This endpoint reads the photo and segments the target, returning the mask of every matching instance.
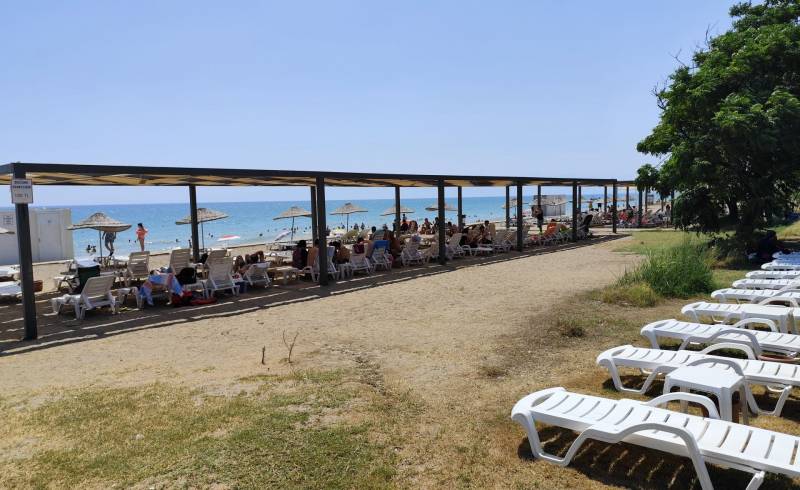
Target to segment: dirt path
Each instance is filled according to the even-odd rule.
[[[594,353],[574,362],[546,363],[548,371],[531,368],[509,374],[504,356],[505,345],[518,352],[521,347],[513,333],[530,328],[535,319],[556,307],[561,308],[579,293],[613,282],[636,258],[611,251],[621,245],[620,240],[590,246],[476,266],[368,289],[221,318],[209,317],[198,321],[142,330],[0,358],[0,393],[9,398],[44,399],[63,389],[91,386],[132,386],[162,381],[231,395],[239,391],[239,379],[256,374],[288,372],[283,333],[290,337],[299,332],[293,355],[295,369],[357,367],[369,372],[378,388],[411,395],[421,408],[416,414],[397,414],[404,421],[396,426],[398,440],[407,441],[395,449],[399,457],[398,482],[401,486],[449,486],[456,479],[479,486],[509,486],[519,482],[520,460],[515,451],[523,434],[508,422],[508,413],[515,400],[531,391],[569,378],[576,369],[591,369]],[[531,359],[543,354],[537,345],[530,345]],[[541,465],[521,466],[526,473],[540,471]],[[253,297],[253,301],[271,301],[268,297]],[[261,364],[262,347],[265,351],[266,366]],[[495,473],[496,464],[510,465]]]
[[[129,385],[163,380],[201,386],[210,383],[222,383],[269,369],[272,373],[286,370],[282,333],[300,332],[293,357],[300,368],[334,364],[358,352],[378,362],[389,380],[412,388],[424,397],[438,397],[441,390],[490,361],[496,336],[515,330],[526,318],[577,292],[606,284],[622,272],[630,259],[610,251],[621,243],[616,241],[590,247],[472,267],[366,290],[224,318],[211,318],[185,324],[132,332],[101,339],[0,358],[0,390],[8,395],[49,391],[54,389],[90,385]],[[262,347],[266,347],[267,367],[260,365]]]

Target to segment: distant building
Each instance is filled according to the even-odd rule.
[[[567,206],[568,202],[565,195],[542,195],[542,209],[545,217],[554,217],[567,215]],[[534,203],[536,200],[534,196]]]
[[[74,256],[72,231],[66,229],[71,223],[71,209],[39,208],[29,208],[32,256],[34,262],[41,262],[70,259]],[[13,231],[13,234],[0,234],[0,265],[19,264],[16,228],[16,218],[13,210],[0,210],[0,227]]]

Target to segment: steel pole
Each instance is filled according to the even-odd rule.
[[[505,226],[507,230],[510,226],[510,186],[505,186]]]
[[[617,233],[618,214],[617,205],[617,184],[614,182],[612,190],[612,233]]]
[[[317,195],[315,186],[310,186],[310,204],[312,232],[312,244],[318,240],[319,236],[318,220],[317,211]]]
[[[319,282],[320,286],[324,286],[328,285],[327,243],[326,207],[325,202],[325,181],[323,176],[316,176],[316,198],[318,235],[318,255],[317,260],[320,260],[319,275]]]
[[[197,201],[196,188],[193,184],[189,186],[191,232],[192,240],[192,256],[195,263],[199,262],[200,258],[200,240],[198,224]],[[176,273],[180,271],[172,271]]]
[[[516,227],[517,225],[516,235],[517,241],[516,239],[517,250],[522,251],[524,246],[523,227],[523,187],[521,183],[517,183],[516,189],[517,197],[517,212]]]
[[[34,288],[34,283],[30,226],[28,204],[15,204],[16,231],[19,257],[24,325],[24,340],[34,340],[38,338],[38,332]],[[14,166],[13,175],[15,179],[26,179],[25,171]]]
[[[438,210],[439,226],[437,231],[438,235],[439,263],[443,266],[446,262],[446,244],[445,221],[445,192],[444,181],[440,179],[437,184],[438,190]]]
[[[458,185],[457,190],[457,195],[458,221],[457,219],[458,225],[458,230],[460,233],[464,226],[463,211],[463,206],[462,187]]]
[[[573,194],[572,205],[572,229],[571,233],[573,242],[577,242],[578,238],[578,232],[577,228],[578,224],[578,219],[577,215],[578,211],[578,207],[577,202],[579,198],[579,192],[577,182],[573,182],[572,190]]]
[[[395,186],[394,192],[395,196],[395,236],[399,237],[400,233],[401,219],[401,214],[400,209],[401,205],[400,186]]]

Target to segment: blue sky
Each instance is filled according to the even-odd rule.
[[[631,178],[639,165],[649,160],[635,151],[635,144],[656,124],[658,112],[650,90],[675,68],[674,53],[687,59],[710,25],[716,33],[729,27],[727,11],[732,2],[715,0],[572,2],[539,0],[490,2],[454,1],[360,2],[356,1],[272,2],[143,1],[3,2],[0,7],[3,30],[0,135],[0,162],[21,161],[114,164],[159,164],[179,166]],[[184,189],[121,188],[36,188],[37,204],[186,201]],[[307,189],[268,188],[264,189],[201,189],[200,201],[307,198]],[[329,189],[328,198],[391,197],[391,190]],[[468,189],[464,195],[500,194],[500,190]],[[408,190],[404,196],[434,196],[433,190]],[[8,192],[1,192],[0,205],[9,204]]]

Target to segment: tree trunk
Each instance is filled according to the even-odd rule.
[[[732,199],[727,202],[729,213],[730,218],[733,223],[739,223],[739,217],[738,204],[736,200]]]

